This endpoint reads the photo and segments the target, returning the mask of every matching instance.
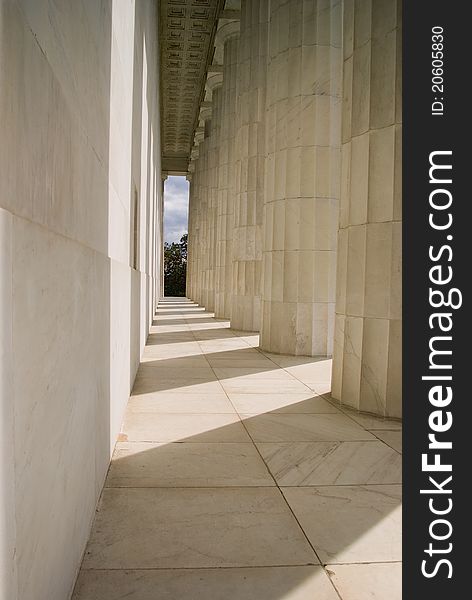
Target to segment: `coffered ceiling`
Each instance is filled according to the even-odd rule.
[[[186,172],[193,140],[194,131],[197,124],[200,103],[203,97],[207,68],[212,59],[214,51],[213,45],[218,16],[223,8],[224,0],[158,0],[160,8],[161,95],[162,101],[161,119],[162,147],[162,170],[173,172]]]

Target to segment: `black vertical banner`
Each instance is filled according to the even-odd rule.
[[[464,4],[458,2],[409,0],[403,3],[403,204],[404,208],[403,251],[403,304],[404,326],[403,366],[404,388],[404,547],[403,597],[407,600],[427,600],[460,598],[469,594],[466,579],[468,573],[471,500],[466,489],[472,472],[472,432],[470,428],[470,392],[465,378],[472,375],[472,360],[468,342],[472,330],[469,315],[469,300],[466,291],[472,272],[471,190],[466,180],[472,176],[472,150],[468,142],[470,127],[470,72],[472,32]]]

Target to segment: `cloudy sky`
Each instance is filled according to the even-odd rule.
[[[164,193],[164,237],[166,242],[175,242],[180,241],[181,236],[188,231],[188,205],[189,183],[184,176],[169,176],[165,182]]]

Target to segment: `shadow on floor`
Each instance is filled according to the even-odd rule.
[[[207,353],[204,344],[198,344],[198,354],[159,359],[145,354],[136,380],[121,437],[114,454],[74,594],[74,600],[296,600],[349,600],[353,597],[380,600],[401,599],[399,567],[401,547],[401,455],[382,440],[382,432],[399,433],[400,424],[370,417],[364,425],[338,408],[252,347]],[[194,377],[199,368],[188,361],[203,361],[202,380]],[[261,364],[251,369],[245,359],[271,364],[267,371]],[[232,354],[228,364],[243,363],[240,367],[222,367]],[[187,372],[194,376],[182,384]],[[239,377],[242,384],[232,388]]]

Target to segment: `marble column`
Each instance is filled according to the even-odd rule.
[[[214,311],[215,307],[216,251],[216,237],[217,217],[218,195],[218,164],[221,100],[222,73],[217,72],[208,74],[206,86],[208,97],[208,102],[211,102],[211,108],[212,114],[210,135],[208,145],[208,156],[207,160],[208,178],[208,272],[207,276],[208,286],[205,306],[207,310]]]
[[[401,136],[401,2],[397,0],[352,0],[344,2],[344,60],[343,64],[344,94],[342,124],[342,181],[337,280],[336,316],[332,395],[344,404],[369,412],[395,417],[401,416]]]
[[[222,44],[224,49],[222,94],[218,162],[218,194],[216,256],[215,317],[220,318],[230,318],[232,305],[232,258],[234,211],[235,165],[235,126],[237,69],[239,38],[239,20],[226,22],[217,31],[215,44]]]
[[[262,232],[264,197],[265,124],[265,113],[267,54],[268,14],[269,3],[265,0],[243,0],[241,7],[241,27],[238,66],[238,92],[236,150],[236,179],[233,239],[233,267],[231,327],[238,330],[259,331],[260,324],[262,276]]]
[[[157,206],[158,220],[156,225],[156,229],[159,228],[159,238],[154,242],[158,244],[155,251],[156,258],[156,262],[159,266],[159,271],[157,272],[154,287],[154,296],[156,300],[165,295],[164,276],[164,193],[165,181],[167,180],[168,176],[166,172],[161,172],[161,192],[157,200]],[[153,314],[157,307],[157,301],[156,306],[153,307]]]
[[[200,110],[200,121],[203,131],[203,138],[200,142],[199,147],[200,177],[200,201],[199,205],[200,215],[200,237],[201,269],[200,273],[201,281],[201,295],[199,303],[208,308],[209,299],[211,292],[210,273],[211,269],[210,260],[210,223],[209,219],[210,211],[209,158],[209,149],[211,130],[211,107],[205,107]]]
[[[189,169],[191,176],[189,195],[189,225],[188,248],[188,272],[187,276],[188,286],[188,297],[195,301],[199,295],[198,266],[199,264],[199,195],[198,147],[194,147],[192,151],[192,157]]]
[[[266,138],[267,148],[264,218],[263,275],[261,347],[270,352],[297,355],[332,355],[335,302],[336,241],[338,220],[340,175],[340,129],[342,50],[342,21],[340,0],[273,0],[270,4],[267,86]]]
[[[191,161],[188,167],[188,172],[186,178],[189,182],[189,198],[188,221],[187,259],[186,280],[186,297],[193,299],[193,261],[194,255],[193,251],[194,231],[194,215],[193,184],[193,180],[195,164]]]
[[[205,176],[205,155],[204,151],[205,147],[203,143],[204,139],[204,128],[200,127],[196,129],[195,138],[195,145],[198,146],[198,156],[196,160],[196,168],[197,186],[196,195],[197,193],[196,218],[197,225],[196,232],[196,258],[195,281],[196,292],[194,300],[200,305],[204,306],[203,298],[204,280],[203,276],[204,266],[204,238],[206,214],[205,189],[206,185]]]

